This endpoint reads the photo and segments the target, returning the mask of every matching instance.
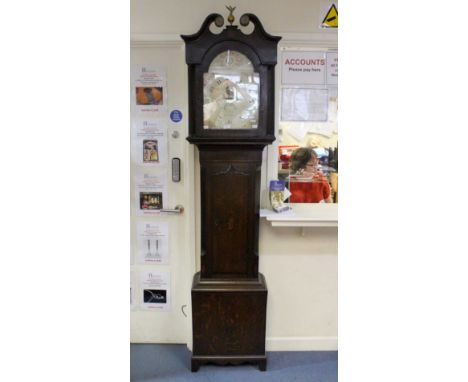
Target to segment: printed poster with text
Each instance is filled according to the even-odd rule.
[[[338,96],[337,92],[338,78],[338,52],[331,50],[317,51],[283,51],[281,57],[282,88],[281,93],[281,120],[293,122],[314,122],[308,126],[295,124],[287,132],[296,139],[301,141],[308,132],[317,133],[329,137],[337,130],[337,106]]]
[[[140,307],[145,310],[158,311],[170,311],[170,272],[156,271],[152,271],[143,271],[140,275]]]
[[[168,248],[169,230],[167,222],[157,221],[159,222],[153,222],[139,223],[137,232],[138,238],[138,255],[139,263],[144,264],[169,264],[169,252]]]
[[[144,172],[146,173],[137,173],[135,176],[135,189],[136,207],[139,215],[156,215],[160,213],[160,210],[164,208],[167,203],[167,173],[155,174]]]
[[[326,52],[322,51],[284,51],[281,56],[282,74],[282,84],[313,85],[325,85],[326,81]]]
[[[148,65],[138,65],[133,67],[132,77],[133,81],[132,91],[133,109],[136,113],[145,114],[153,114],[167,109],[167,97],[166,74],[165,68]]]
[[[141,166],[154,167],[164,167],[167,163],[167,158],[168,154],[167,149],[167,129],[165,121],[161,119],[156,119],[140,120],[138,119],[133,121],[132,138],[132,156],[133,162]]]

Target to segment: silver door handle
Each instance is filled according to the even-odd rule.
[[[181,205],[176,205],[174,209],[163,209],[159,210],[162,212],[169,213],[174,213],[179,214],[183,213],[184,209],[185,208]]]

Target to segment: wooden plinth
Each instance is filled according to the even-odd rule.
[[[200,272],[194,275],[192,290],[193,348],[191,371],[197,371],[200,365],[210,363],[221,365],[248,363],[258,364],[261,371],[266,370],[265,338],[266,324],[267,289],[265,280],[263,275],[259,273],[257,279],[219,280],[206,280],[200,279]]]

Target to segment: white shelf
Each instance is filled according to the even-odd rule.
[[[329,204],[321,203],[319,204],[288,204],[293,209],[288,211],[277,213],[269,209],[260,209],[260,217],[265,218],[274,227],[338,227],[338,208],[337,204]]]

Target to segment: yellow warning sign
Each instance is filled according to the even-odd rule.
[[[324,19],[323,19],[321,27],[324,28],[338,28],[338,13],[337,9],[333,3],[332,5],[328,11]]]

